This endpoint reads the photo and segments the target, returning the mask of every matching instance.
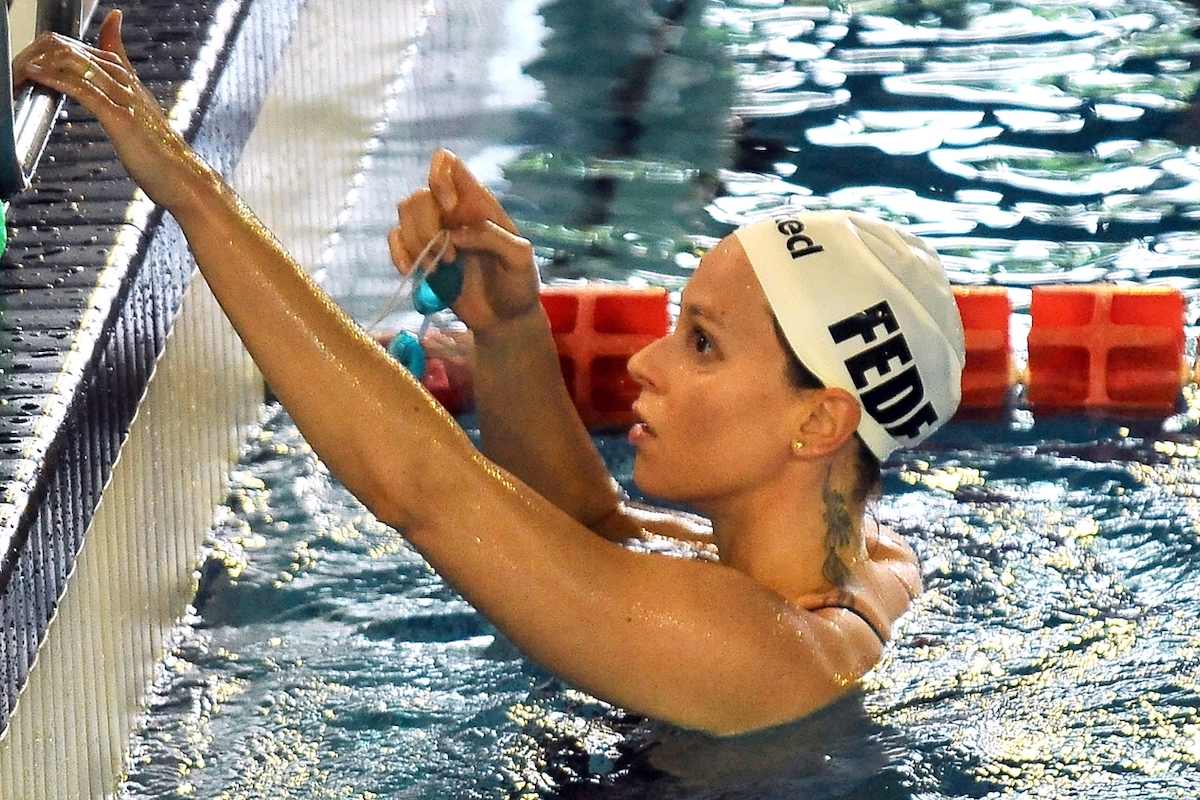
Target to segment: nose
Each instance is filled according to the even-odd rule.
[[[627,364],[627,368],[630,375],[643,390],[660,388],[661,380],[661,371],[656,368],[656,355],[670,336],[668,336],[656,340],[645,346],[630,357]]]

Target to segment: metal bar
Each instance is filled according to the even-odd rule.
[[[82,30],[83,18],[82,0],[39,0],[36,19],[36,30],[38,34],[47,31],[51,31],[75,38],[78,38]]]
[[[27,88],[19,96],[14,104],[14,145],[17,163],[20,167],[26,185],[32,177],[49,137],[55,120],[63,102],[63,98],[58,92],[50,92],[40,88]]]
[[[6,199],[27,186],[37,166],[63,101],[61,94],[39,87],[26,87],[13,101],[13,160],[20,173],[10,168],[1,188]],[[36,17],[35,36],[50,31],[75,38],[80,37],[85,21],[84,0],[39,0]],[[11,75],[7,74],[0,79],[11,85]],[[7,143],[0,141],[0,147]],[[6,62],[6,70],[11,69]]]

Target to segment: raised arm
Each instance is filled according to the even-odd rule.
[[[718,732],[745,731],[798,717],[840,696],[879,656],[879,643],[861,626],[848,629],[787,601],[747,575],[727,566],[630,552],[593,534],[569,515],[482,456],[422,389],[318,289],[225,183],[176,134],[130,67],[119,37],[119,15],[107,17],[96,49],[55,37],[45,37],[16,59],[16,74],[74,96],[100,120],[135,181],[179,220],[211,289],[274,389],[324,463],[384,522],[399,527],[436,570],[532,658],[575,685],[606,700],[661,719]],[[475,246],[477,233],[459,234],[459,247]]]
[[[624,502],[566,390],[548,319],[538,299],[540,286],[530,243],[518,235],[517,228],[496,199],[455,155],[443,149],[432,157],[428,189],[419,191],[399,205],[400,225],[388,236],[394,262],[407,275],[430,240],[444,230],[451,232],[447,260],[460,256],[465,268],[464,290],[452,308],[475,334],[475,398],[484,453],[578,521],[613,541],[627,539],[646,529],[680,538],[704,536],[698,525],[677,515],[647,513]]]

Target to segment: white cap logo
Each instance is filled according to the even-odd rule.
[[[807,212],[792,218],[758,221],[736,232],[795,355],[827,386],[846,389],[857,397],[864,411],[858,434],[881,461],[897,447],[916,445],[953,416],[961,396],[960,379],[965,356],[961,323],[951,289],[935,253],[921,241],[889,224],[847,211]]]

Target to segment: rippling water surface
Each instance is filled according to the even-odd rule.
[[[522,658],[431,572],[396,532],[377,523],[328,474],[279,408],[269,407],[236,472],[204,565],[196,614],[181,627],[132,753],[127,798],[647,797],[836,798],[1194,798],[1200,794],[1200,447],[1196,431],[1200,405],[1189,389],[1169,418],[1126,420],[1037,416],[1017,406],[991,420],[957,421],[921,450],[901,452],[888,463],[879,515],[905,533],[921,555],[928,588],[862,693],[802,724],[747,741],[720,742],[651,727],[559,685]],[[519,3],[505,20],[534,42],[508,95],[455,144],[489,175],[538,249],[547,279],[586,277],[680,286],[705,247],[740,221],[778,204],[866,209],[909,225],[939,247],[957,283],[1009,286],[1020,310],[1038,282],[1117,280],[1180,286],[1195,314],[1200,132],[1191,106],[1198,78],[1195,10],[1180,3],[864,3],[830,7],[772,2],[568,2]],[[384,128],[325,265],[327,284],[361,319],[371,318],[393,286],[380,241],[396,197],[413,187],[398,166],[415,143],[449,136],[397,116]],[[628,481],[630,450],[619,438],[597,438],[613,470]],[[433,85],[445,76],[418,64],[413,81]]]

